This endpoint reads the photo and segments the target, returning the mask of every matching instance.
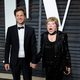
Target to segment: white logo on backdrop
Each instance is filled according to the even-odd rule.
[[[62,22],[62,25],[59,17],[59,15],[58,10],[56,2],[56,0],[43,0],[44,8],[45,8],[46,16],[47,18],[53,16],[57,17],[59,21],[59,30],[62,31],[63,30],[66,19],[68,12],[71,0],[68,0],[67,3],[65,11]],[[14,10],[16,7],[16,0],[11,1],[11,0],[6,1],[8,0],[4,0],[4,5],[5,3],[4,7],[5,5],[5,32],[6,32],[8,27],[15,24],[16,23],[15,18],[13,14]],[[27,18],[29,18],[29,0],[25,0],[25,4],[26,8]]]
[[[63,30],[66,19],[68,12],[71,0],[68,0],[67,3],[65,11],[62,22],[62,25],[59,17],[59,15],[58,10],[56,2],[56,0],[43,0],[45,10],[47,19],[49,17],[53,17],[51,16],[56,17],[57,17],[59,21],[59,30],[62,31]]]

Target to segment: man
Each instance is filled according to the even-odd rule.
[[[13,80],[20,80],[20,74],[22,70],[23,78],[25,80],[31,80],[32,72],[32,68],[35,68],[36,66],[36,55],[37,51],[36,44],[36,39],[35,35],[34,30],[33,28],[29,27],[25,24],[26,17],[26,13],[24,9],[20,7],[18,7],[18,8],[14,10],[14,13],[16,21],[17,24],[8,28],[6,39],[5,50],[5,62],[4,66],[6,71],[10,69],[10,67],[12,72],[13,78]],[[9,60],[10,58],[10,62]]]

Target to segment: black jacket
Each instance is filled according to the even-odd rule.
[[[17,25],[16,25],[9,27],[7,33],[6,39],[5,50],[5,64],[8,63],[9,63],[9,55],[10,57],[10,63],[12,64],[16,64],[17,62],[19,50],[19,43],[18,32]],[[35,61],[37,51],[36,46],[36,40],[35,33],[33,28],[29,27],[26,25],[25,24],[25,28],[24,41],[24,47],[25,55],[26,63],[30,63],[31,62],[36,63],[36,59]]]
[[[70,67],[71,67],[71,63],[69,51],[68,47],[67,34],[59,31],[57,33],[57,38],[55,44],[55,49],[54,47],[56,55],[56,58],[54,54],[54,57],[56,60],[55,64],[53,61],[52,64],[53,63],[58,66],[60,67],[58,68],[62,68],[61,69],[65,67],[65,66]],[[48,36],[48,32],[44,32],[41,36],[41,47],[40,51],[38,55],[38,60],[37,58],[38,61],[42,58],[43,67],[46,67],[46,64],[50,63],[50,62],[44,60],[47,60],[45,58],[46,54],[44,50],[45,50],[45,46],[46,40]],[[45,55],[44,56],[44,54],[45,54]],[[48,55],[47,54],[47,56],[48,56]],[[49,63],[47,63],[47,62],[48,62]]]

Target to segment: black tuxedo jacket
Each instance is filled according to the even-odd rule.
[[[5,64],[8,63],[9,63],[9,56],[10,58],[10,63],[12,64],[16,64],[17,62],[19,50],[19,43],[18,32],[17,25],[16,25],[9,27],[7,33],[6,39],[5,50]],[[35,33],[33,28],[29,27],[26,25],[25,26],[24,42],[24,49],[25,55],[26,63],[31,63],[29,62],[36,63],[36,55],[37,51],[36,46],[36,40]]]

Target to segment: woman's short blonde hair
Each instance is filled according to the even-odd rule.
[[[46,21],[46,25],[49,21],[50,22],[54,21],[58,28],[59,25],[58,20],[56,17],[49,17]]]

